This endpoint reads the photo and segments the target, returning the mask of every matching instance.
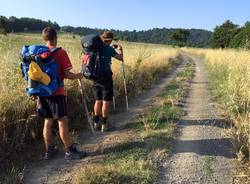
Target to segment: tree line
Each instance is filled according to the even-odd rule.
[[[41,32],[42,29],[48,26],[52,27],[59,31],[60,30],[60,26],[55,22],[47,21],[45,21],[38,19],[23,17],[24,18],[19,18],[12,16],[8,18],[4,16],[0,16],[0,33],[4,34],[12,32]]]
[[[211,36],[211,32],[209,31],[198,29],[179,29],[155,28],[150,30],[142,31],[128,31],[112,30],[116,36],[117,39],[122,40],[133,42],[139,42],[150,43],[163,44],[183,46],[200,47],[209,47],[209,40]],[[94,33],[98,34],[104,31],[104,29],[91,28],[85,27],[80,27],[64,26],[60,27],[56,22],[46,21],[41,20],[32,18],[19,18],[12,16],[8,18],[0,15],[0,33],[5,34],[11,32],[40,32],[44,27],[49,26],[54,28],[59,31],[69,33],[83,35]]]
[[[112,30],[116,36],[116,39],[134,42],[154,43],[159,44],[175,45],[180,46],[201,47],[224,48],[250,48],[250,22],[246,22],[244,26],[240,26],[236,24],[229,20],[227,20],[221,25],[215,27],[213,32],[205,30],[197,29],[178,29],[156,28],[148,30],[142,31],[128,31]],[[4,16],[0,16],[0,34],[6,34],[12,32],[40,32],[45,27],[49,26],[54,28],[58,31],[75,34],[82,35],[93,34],[91,33],[99,34],[105,30],[103,29],[92,28],[84,27],[60,26],[55,22],[47,21],[38,19],[23,17],[25,18],[19,18],[12,16],[8,18]]]
[[[177,29],[157,28],[156,28],[144,31],[130,31],[110,30],[115,33],[116,39],[133,42],[154,43],[159,44],[163,44],[183,46],[202,47],[208,47],[209,45],[209,40],[211,36],[212,33],[209,31],[198,29]],[[71,33],[82,35],[91,34],[89,33],[94,33],[98,34],[104,31],[103,29],[96,29],[84,27],[83,27],[62,26],[64,27],[61,27],[61,31]]]
[[[240,27],[239,25],[233,23],[232,21],[228,20],[221,25],[220,26],[216,26],[211,37],[210,42],[210,46],[213,48],[243,48],[250,49],[250,22],[246,22],[244,26]]]

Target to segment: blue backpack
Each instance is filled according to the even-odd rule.
[[[60,49],[61,48],[55,48],[51,50],[46,46],[40,45],[31,45],[29,46],[23,46],[21,50],[21,61],[22,61],[21,65],[22,77],[27,81],[27,85],[26,92],[29,96],[37,96],[42,97],[51,96],[59,87],[63,87],[63,81],[59,79],[58,72],[58,65],[56,61],[53,56],[54,53]],[[37,81],[31,79],[29,75],[29,70],[32,62],[34,62],[39,68],[49,79],[49,81],[48,85],[45,85],[44,83]]]

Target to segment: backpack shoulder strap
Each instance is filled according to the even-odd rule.
[[[60,47],[56,48],[58,47],[56,47],[51,49],[52,55],[56,53],[58,50],[63,49]]]

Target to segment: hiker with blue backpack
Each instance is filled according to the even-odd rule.
[[[110,102],[113,97],[113,80],[112,76],[113,74],[111,68],[111,61],[112,57],[123,62],[123,48],[119,45],[111,45],[114,37],[113,33],[109,31],[105,31],[100,35],[88,35],[82,38],[81,42],[83,49],[83,55],[82,59],[83,65],[83,73],[84,77],[93,81],[93,89],[95,98],[94,111],[93,121],[95,130],[100,130],[103,132],[110,130],[109,121],[108,116],[109,118],[109,108]]]
[[[65,159],[80,159],[86,156],[86,151],[79,151],[71,141],[70,137],[67,114],[67,107],[66,98],[67,94],[64,88],[64,79],[68,79],[73,80],[82,79],[83,77],[82,73],[72,73],[70,70],[72,69],[72,65],[66,51],[61,48],[57,48],[57,34],[56,30],[50,27],[43,28],[42,34],[43,38],[46,43],[46,46],[42,45],[38,45],[24,46],[21,51],[22,61],[21,67],[23,75],[28,82],[28,86],[26,90],[29,95],[32,96],[38,97],[37,106],[38,114],[45,119],[44,121],[43,134],[46,151],[43,159],[49,159],[53,157],[57,151],[56,147],[53,143],[53,137],[52,132],[54,119],[58,122],[59,128],[59,135],[65,147]]]

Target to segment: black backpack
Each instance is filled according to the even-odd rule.
[[[103,54],[104,44],[102,40],[99,35],[90,34],[92,35],[87,35],[82,38],[81,40],[81,44],[83,49],[82,64],[82,72],[85,78],[91,80],[95,81],[99,81],[102,80],[105,74],[105,73],[101,67],[101,63],[103,60]]]

